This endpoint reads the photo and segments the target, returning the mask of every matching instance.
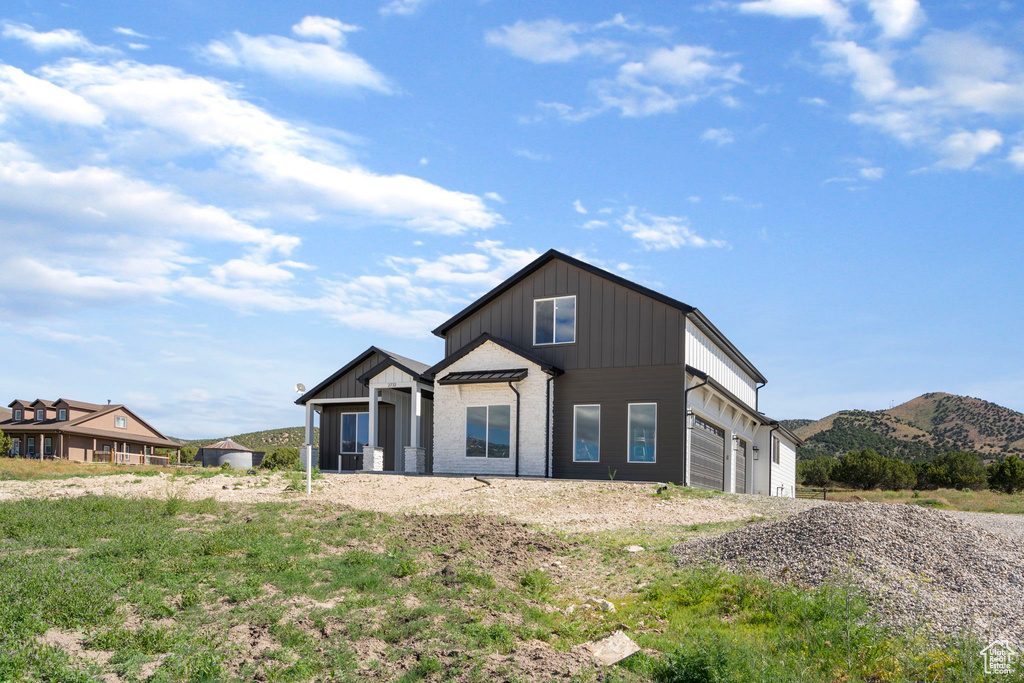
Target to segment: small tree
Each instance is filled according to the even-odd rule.
[[[295,448],[282,447],[266,454],[260,465],[260,469],[275,470],[298,470],[300,462],[299,450]]]
[[[897,491],[905,489],[913,488],[917,481],[916,473],[911,465],[894,458],[886,458],[886,478],[882,485],[888,490]]]
[[[1006,457],[1003,461],[996,463],[988,467],[988,481],[990,489],[1009,494],[1013,494],[1024,490],[1024,462],[1019,457],[1011,455]]]
[[[804,486],[826,488],[832,485],[832,473],[837,463],[835,458],[828,456],[819,456],[813,459],[798,461],[797,466],[798,477]]]
[[[983,462],[977,454],[966,452],[950,452],[937,457],[930,463],[931,467],[927,472],[930,483],[936,488],[943,488],[960,489],[969,488],[975,490],[983,488],[987,481],[987,472]]]
[[[849,486],[866,490],[873,489],[883,484],[889,476],[888,459],[880,455],[876,451],[868,449],[860,451],[851,451],[844,456],[842,456],[832,472],[832,478]]]
[[[0,457],[6,457],[10,456],[12,445],[12,439],[1,430],[0,431]]]

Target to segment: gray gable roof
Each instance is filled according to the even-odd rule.
[[[296,399],[295,404],[304,405],[318,393],[339,378],[375,354],[378,354],[391,361],[407,368],[420,375],[430,368],[429,364],[422,363],[377,347],[372,346],[341,368]]]

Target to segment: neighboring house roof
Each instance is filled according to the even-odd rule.
[[[37,399],[28,405],[33,406],[41,404],[45,407],[52,407],[53,403],[54,402],[41,399]]]
[[[692,317],[693,322],[703,331],[721,344],[725,352],[759,382],[766,383],[766,379],[757,369],[698,309],[673,298],[553,249],[552,248],[432,331],[436,336],[443,337],[447,331],[479,310],[521,281],[551,261],[557,259],[590,273],[677,309]]]
[[[303,405],[321,391],[342,376],[375,354],[383,356],[409,372],[420,376],[424,375],[431,366],[374,346],[370,347],[344,366],[298,398],[294,403]]]
[[[30,433],[53,432],[101,437],[116,440],[150,444],[165,447],[180,448],[180,443],[168,438],[124,405],[118,404],[103,405],[97,410],[70,420],[62,421],[51,419],[40,421],[15,421],[11,419],[0,422],[0,430]],[[138,422],[154,432],[157,436],[133,434],[120,431],[108,431],[84,424],[104,414],[121,409]]]
[[[455,353],[447,357],[423,373],[426,378],[433,378],[440,372],[487,342],[491,342],[541,367],[544,372],[553,375],[561,375],[563,371],[545,360],[506,341],[499,339],[488,333],[484,333]]]
[[[81,410],[93,411],[97,411],[107,406],[106,405],[89,403],[85,402],[61,398],[60,398],[53,404],[64,403],[70,408]]]
[[[17,399],[8,404],[8,407],[12,407],[17,404],[20,404],[24,406],[28,406],[31,405],[31,402],[23,400]]]
[[[219,450],[229,450],[251,452],[252,449],[247,448],[235,442],[232,439],[228,438],[221,441],[203,447],[204,449]]]
[[[358,381],[368,386],[370,380],[389,367],[395,367],[409,375],[415,380],[421,380],[423,374],[430,366],[395,355],[387,357],[381,362],[357,378]],[[399,357],[405,362],[399,362]]]

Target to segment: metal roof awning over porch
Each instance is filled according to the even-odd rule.
[[[458,371],[449,373],[438,380],[438,384],[446,385],[497,383],[516,382],[525,379],[528,375],[528,368],[518,369],[485,370],[475,371]]]

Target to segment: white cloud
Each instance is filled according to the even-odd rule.
[[[569,62],[584,53],[574,37],[581,29],[577,24],[570,24],[554,19],[546,19],[530,22],[519,20],[515,24],[487,31],[484,40],[491,46],[504,48],[514,55],[537,63],[558,62]]]
[[[618,222],[622,230],[638,242],[646,250],[664,250],[685,247],[723,247],[728,246],[725,241],[716,239],[707,239],[698,235],[691,229],[688,219],[674,216],[659,216],[646,213],[638,213],[635,207],[631,207],[628,211]]]
[[[1024,145],[1016,145],[1011,151],[1007,159],[1020,170],[1024,170]]]
[[[538,152],[528,149],[516,149],[512,151],[514,155],[531,161],[542,162],[548,162],[552,160],[551,155],[543,152]]]
[[[587,214],[588,212],[579,199],[575,199],[573,203],[573,207],[576,212],[580,214]]]
[[[499,193],[491,191],[493,192],[485,192],[484,197],[493,201],[504,204],[506,200]]]
[[[941,143],[940,147],[944,155],[936,166],[962,170],[972,168],[979,158],[996,150],[1003,142],[1002,136],[997,130],[983,129],[974,132],[962,131],[950,135]]]
[[[858,170],[859,177],[865,180],[874,181],[880,180],[884,177],[885,171],[883,168],[874,166],[867,166]]]
[[[392,0],[381,7],[379,11],[382,16],[410,16],[417,13],[429,0]]]
[[[868,6],[874,17],[875,23],[880,26],[884,35],[890,38],[905,38],[920,26],[925,20],[924,13],[920,6],[918,0],[868,0]]]
[[[711,142],[721,146],[731,144],[735,142],[735,137],[732,131],[726,128],[709,128],[704,131],[700,138],[702,141]]]
[[[603,220],[595,220],[597,219],[584,222],[581,227],[584,229],[588,230],[600,228],[608,226],[608,222]]]
[[[426,157],[421,157],[418,163],[422,166],[425,166],[429,164],[429,159]]]
[[[140,43],[136,43],[132,42],[127,44],[128,48],[135,51],[140,51],[144,50],[149,49],[149,45]]]
[[[304,18],[292,27],[292,32],[299,37],[312,40],[321,40],[334,47],[341,47],[345,45],[347,33],[361,30],[359,26],[344,23],[337,19],[311,15]]]
[[[223,40],[213,40],[202,49],[201,56],[216,64],[262,72],[290,83],[307,83],[351,89],[365,89],[383,93],[392,93],[392,88],[387,78],[364,60],[356,55],[332,45],[299,41],[276,35],[252,36],[235,31],[231,36]]]
[[[828,106],[828,102],[824,99],[819,97],[800,97],[799,100],[801,103],[820,107],[824,107]]]
[[[850,20],[849,12],[843,3],[833,0],[758,0],[750,2],[744,2],[739,5],[740,12],[755,14],[765,14],[789,19],[806,18],[819,19],[834,30],[844,30],[849,26]]]
[[[79,30],[57,29],[43,32],[37,31],[30,25],[4,22],[1,34],[6,38],[20,41],[30,48],[38,52],[65,51],[72,51],[94,53],[110,51],[110,49],[94,45]]]
[[[126,36],[135,38],[144,39],[149,38],[149,36],[145,35],[130,28],[118,26],[112,29],[115,33]]]
[[[348,161],[348,150],[271,115],[241,98],[226,84],[188,74],[171,67],[122,62],[107,65],[71,60],[44,68],[44,75],[102,109],[110,120],[132,127],[145,126],[151,134],[165,136],[168,143],[182,144],[187,152],[204,151],[223,154],[229,171],[259,178],[261,195],[276,193],[315,204],[319,213],[327,212],[405,226],[418,231],[452,234],[495,226],[502,220],[475,195],[447,190],[413,176],[376,174]],[[145,147],[137,151],[145,154],[153,144],[148,136]]]
[[[97,126],[103,123],[105,117],[100,109],[83,98],[45,80],[32,76],[13,66],[0,64],[0,122],[12,112],[18,112],[56,122],[77,124],[87,126]]]

